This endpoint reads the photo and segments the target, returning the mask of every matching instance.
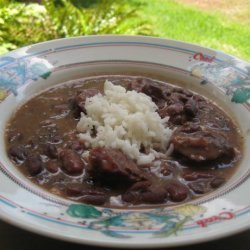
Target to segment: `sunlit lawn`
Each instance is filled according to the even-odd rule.
[[[237,1],[233,0],[223,1],[214,1],[221,3],[217,7],[213,5],[209,8],[208,0],[182,0],[178,1],[168,0],[130,0],[128,4],[135,5],[143,3],[140,11],[143,17],[147,18],[149,22],[153,25],[154,30],[158,36],[181,40],[199,44],[205,46],[221,50],[228,53],[238,56],[245,59],[250,60],[250,0],[241,0]],[[202,6],[194,4],[198,2],[203,2]],[[241,11],[240,6],[244,6],[244,7]],[[186,5],[191,2],[193,5]],[[235,10],[231,7],[234,6]]]

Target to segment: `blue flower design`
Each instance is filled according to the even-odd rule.
[[[7,92],[11,92],[16,95],[18,94],[18,88],[26,83],[30,80],[36,81],[40,77],[46,79],[51,73],[51,66],[45,59],[39,58],[24,58],[18,59],[8,56],[0,57],[0,89],[4,90]]]
[[[231,101],[237,103],[244,103],[250,100],[250,66],[239,61],[235,59],[218,63],[213,63],[203,62],[195,63],[190,69],[192,75],[201,78],[201,84],[213,83],[215,85],[224,90],[226,95],[231,96]]]

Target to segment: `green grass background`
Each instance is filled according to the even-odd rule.
[[[151,23],[156,34],[161,37],[170,38],[190,42],[220,50],[238,56],[250,61],[250,10],[248,10],[249,16],[245,15],[244,20],[234,21],[219,12],[215,13],[208,10],[202,10],[197,7],[186,5],[175,1],[167,0],[157,0],[153,1],[145,0],[130,0],[129,3],[135,6],[142,3],[140,10],[141,15]]]

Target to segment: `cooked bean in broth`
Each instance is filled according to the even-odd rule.
[[[211,192],[222,186],[233,174],[236,169],[242,153],[242,140],[239,130],[229,116],[220,108],[211,101],[204,97],[188,90],[174,85],[145,77],[123,76],[100,76],[72,81],[53,87],[32,98],[14,113],[6,129],[6,144],[9,157],[19,170],[29,179],[41,187],[56,195],[79,202],[109,207],[146,207],[158,205],[173,205],[193,200]],[[79,130],[79,123],[86,127],[85,120],[93,123],[90,113],[94,107],[86,106],[90,101],[99,100],[105,96],[104,83],[107,79],[117,86],[123,86],[132,97],[136,92],[144,94],[146,102],[152,102],[158,119],[165,127],[160,126],[163,131],[171,131],[170,137],[163,141],[167,147],[161,147],[154,140],[151,144],[142,140],[136,156],[124,146],[129,141],[134,148],[133,138],[119,144],[100,142],[98,138],[103,138],[103,125],[95,125],[84,132]],[[134,127],[147,125],[143,116]],[[127,128],[129,122],[125,116],[122,123]],[[130,110],[132,118],[134,111]],[[94,108],[100,109],[100,105]]]

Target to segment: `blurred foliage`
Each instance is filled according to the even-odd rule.
[[[152,32],[149,26],[145,24],[145,21],[138,21],[136,11],[137,10],[126,5],[126,1],[102,0],[95,4],[88,4],[86,9],[82,4],[80,6],[80,1],[76,1],[60,0],[56,1],[44,0],[43,3],[52,22],[57,34],[61,37],[100,34],[148,34]],[[133,25],[126,25],[128,20],[129,19],[133,19]]]
[[[51,26],[49,18],[48,19],[46,15],[46,11],[44,7],[37,4],[29,4],[29,5],[13,3],[10,0],[7,4],[2,1],[0,5],[0,53],[3,53],[16,48],[24,45],[28,43],[35,43],[44,40],[45,36],[49,39],[56,37],[54,30],[50,28]]]
[[[0,54],[7,52],[10,50],[26,45],[58,38],[84,35],[103,34],[125,34],[136,35],[134,34],[147,35],[153,33],[151,28],[138,14],[136,9],[126,4],[126,0],[98,0],[94,1],[66,0],[45,0],[41,1],[42,5],[35,3],[23,3],[15,1],[5,0],[0,0]]]

